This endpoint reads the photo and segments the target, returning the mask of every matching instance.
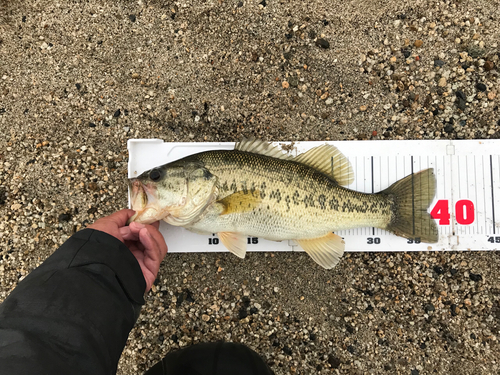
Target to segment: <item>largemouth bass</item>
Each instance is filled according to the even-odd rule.
[[[437,242],[437,227],[427,210],[434,197],[436,181],[432,169],[427,169],[403,178],[379,193],[366,194],[343,187],[353,183],[354,175],[350,163],[335,147],[327,144],[314,148],[295,157],[285,154],[279,149],[266,142],[251,138],[236,144],[234,150],[224,150],[201,152],[144,172],[137,178],[130,180],[131,205],[136,214],[130,220],[146,224],[162,219],[171,225],[180,226],[197,233],[207,234],[216,233],[226,248],[240,258],[244,258],[246,252],[247,236],[253,236],[275,241],[294,240],[320,265],[327,269],[332,268],[338,263],[344,251],[345,244],[341,237],[332,232],[359,227],[377,227],[407,238],[419,238],[423,242]]]

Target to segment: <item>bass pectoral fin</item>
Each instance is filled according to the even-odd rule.
[[[218,235],[223,245],[232,253],[241,259],[245,258],[246,253],[247,241],[247,236],[239,233],[231,232],[219,232]]]
[[[326,269],[331,269],[337,265],[344,252],[345,247],[345,243],[341,237],[333,233],[330,233],[325,236],[317,238],[311,239],[296,240],[301,247],[309,254],[314,261]]]
[[[249,192],[238,191],[222,199],[217,202],[223,205],[224,209],[221,214],[222,215],[237,213],[242,213],[246,212],[251,211],[257,207],[261,202],[260,194],[258,190],[252,192],[248,191]]]

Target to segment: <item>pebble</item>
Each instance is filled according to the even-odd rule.
[[[417,40],[414,42],[414,46],[417,48],[418,48],[422,47],[423,43],[423,41],[421,40]]]
[[[487,89],[486,85],[482,83],[477,83],[476,86],[477,89],[482,92],[486,91]]]
[[[70,221],[71,217],[71,214],[67,213],[63,213],[58,216],[58,221],[61,222],[66,222]]]
[[[445,77],[441,77],[438,82],[438,86],[441,87],[445,87],[447,85],[447,81]]]
[[[136,20],[136,16],[135,14],[131,14],[128,16],[130,21],[133,22],[137,21]]]
[[[330,43],[326,40],[322,38],[320,38],[315,41],[316,46],[320,47],[324,49],[326,49],[330,48]]]
[[[434,66],[437,67],[441,67],[445,65],[445,62],[441,60],[434,60]]]
[[[289,84],[287,81],[283,81],[282,83],[282,87],[285,89],[289,88],[290,85]]]
[[[490,61],[486,61],[483,66],[484,70],[488,72],[494,69],[494,63]]]
[[[368,107],[365,105],[363,105],[359,107],[360,111],[366,111]]]

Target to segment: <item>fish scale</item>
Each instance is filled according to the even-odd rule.
[[[220,189],[219,197],[222,199],[238,191],[252,194],[252,187],[265,185],[266,189],[258,189],[258,193],[262,201],[252,213],[233,214],[217,219],[213,217],[209,220],[201,221],[191,228],[211,233],[231,223],[234,230],[241,231],[253,236],[265,237],[275,240],[281,240],[293,238],[314,238],[327,232],[341,230],[348,228],[370,226],[385,228],[392,218],[390,198],[386,196],[356,192],[339,186],[333,179],[313,169],[293,161],[274,159],[267,156],[237,151],[210,151],[187,157],[185,161],[194,162],[200,161],[212,174],[218,177],[220,186],[232,186],[232,189]],[[326,202],[322,207],[320,196],[324,197]],[[274,232],[272,236],[267,235],[270,231]]]

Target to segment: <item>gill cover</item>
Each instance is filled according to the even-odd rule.
[[[180,205],[170,211],[169,215],[162,218],[168,223],[175,226],[184,226],[194,221],[203,213],[204,209],[216,199],[218,195],[217,178],[209,172],[206,168],[195,165],[186,165],[185,169],[187,193],[184,205]]]

